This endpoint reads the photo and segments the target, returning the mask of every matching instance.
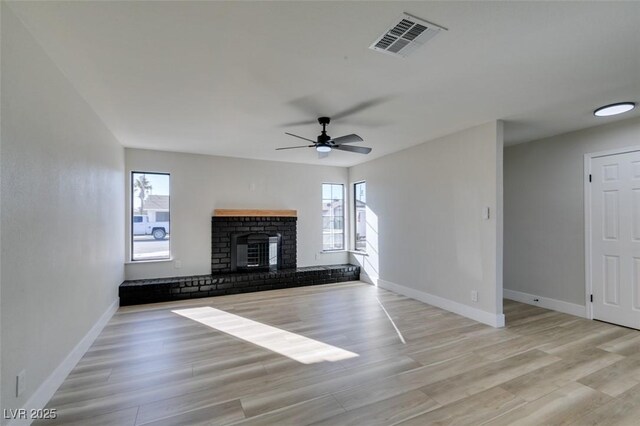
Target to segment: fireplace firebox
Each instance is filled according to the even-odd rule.
[[[281,235],[278,233],[233,233],[231,236],[231,271],[273,271],[278,270],[281,264]]]

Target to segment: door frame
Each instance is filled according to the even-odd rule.
[[[596,158],[635,152],[640,151],[640,146],[631,146],[584,154],[584,173],[583,177],[584,183],[584,214],[585,238],[584,242],[585,250],[585,304],[586,308],[585,312],[586,318],[593,320],[593,304],[591,300],[592,289],[593,290],[591,273],[592,267],[591,262],[592,248],[591,246],[592,238],[591,228],[592,230],[591,211],[592,204],[591,193],[591,187],[589,177],[592,173],[591,166],[592,160]]]

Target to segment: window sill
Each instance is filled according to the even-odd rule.
[[[156,263],[171,262],[175,259],[171,258],[165,259],[158,259],[140,260],[132,261],[134,260],[126,261],[125,260],[125,265],[141,264]]]
[[[324,250],[320,252],[320,254],[324,254],[341,253],[348,253],[366,256],[369,256],[367,252],[363,251],[353,250]]]

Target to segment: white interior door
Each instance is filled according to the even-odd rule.
[[[640,329],[640,151],[592,158],[591,165],[591,277],[593,300],[593,318],[634,328]]]

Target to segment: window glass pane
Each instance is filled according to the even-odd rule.
[[[332,202],[329,198],[328,200],[323,200],[323,206],[322,215],[325,217],[330,217],[332,214],[333,210],[331,208]]]
[[[335,232],[334,235],[334,244],[335,250],[339,250],[343,249],[344,235],[342,232]]]
[[[355,224],[354,228],[355,236],[354,240],[356,250],[366,251],[366,233],[367,229],[366,218],[366,182],[362,182],[354,184],[354,200]]]
[[[322,201],[323,231],[323,250],[339,250],[344,249],[344,186],[341,184],[322,184],[322,191],[323,197]]]
[[[156,221],[161,222],[169,222],[169,212],[167,211],[159,211],[157,212],[156,213]]]
[[[170,258],[170,176],[166,174],[155,173],[133,172],[131,185],[132,227],[132,260],[147,260],[166,259]]]
[[[328,200],[331,199],[331,185],[325,184],[323,184],[322,187],[322,197],[324,200]]]
[[[343,192],[342,185],[332,185],[332,199],[335,200],[342,200],[343,198]]]

